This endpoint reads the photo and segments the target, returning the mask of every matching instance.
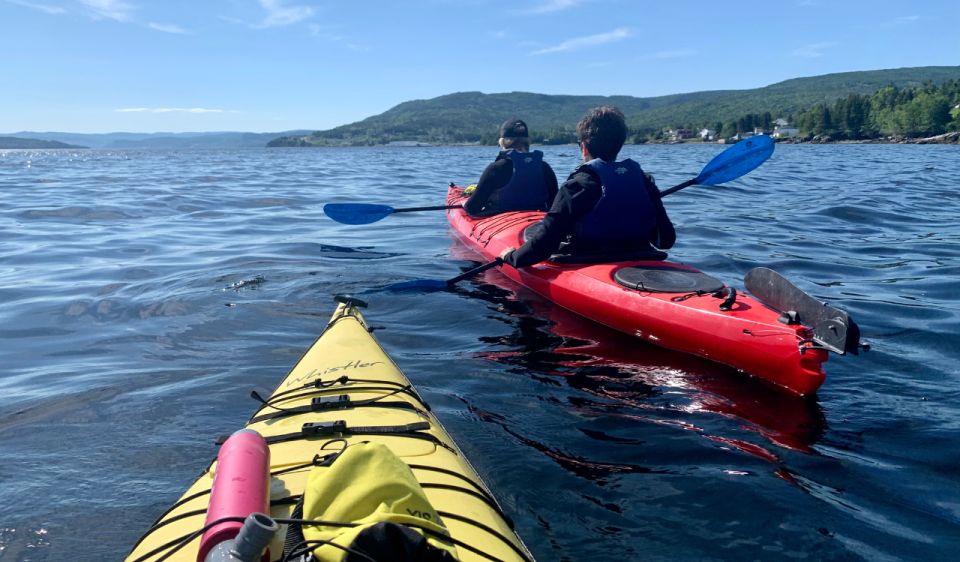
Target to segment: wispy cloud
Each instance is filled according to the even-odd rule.
[[[573,51],[598,45],[610,43],[622,40],[632,35],[628,28],[619,28],[609,32],[570,39],[554,46],[533,51],[530,55],[540,55],[561,52]]]
[[[287,6],[283,0],[259,0],[260,4],[266,12],[266,16],[260,23],[252,26],[259,29],[285,26],[300,22],[313,16],[315,12],[314,8],[307,6],[293,5]]]
[[[236,112],[222,109],[202,108],[187,108],[165,107],[153,108],[135,107],[133,108],[120,108],[115,110],[116,112],[125,113],[176,113],[174,112],[185,113],[201,114],[210,113],[231,113]]]
[[[517,13],[530,14],[545,14],[558,12],[572,8],[582,3],[582,0],[546,0],[538,5],[531,8],[521,10],[517,10]]]
[[[80,3],[87,8],[91,16],[95,19],[110,19],[119,22],[129,22],[132,18],[132,13],[135,9],[134,6],[122,0],[80,0]]]
[[[157,31],[173,34],[187,34],[188,32],[184,29],[174,24],[168,24],[152,22],[147,24],[148,27]]]
[[[688,57],[696,55],[698,51],[694,49],[679,49],[677,50],[665,50],[652,53],[646,56],[646,58],[661,59],[671,59]]]
[[[370,47],[351,42],[344,36],[333,31],[334,28],[317,24],[310,24],[308,28],[312,36],[331,42],[341,44],[349,49],[357,51],[371,51]]]
[[[816,58],[824,55],[824,51],[837,45],[837,43],[832,41],[824,41],[826,42],[821,42],[804,45],[792,51],[792,55],[800,57],[811,58]]]
[[[345,40],[344,36],[336,32],[336,27],[314,23],[307,25],[311,36],[316,37],[330,41],[336,42]]]
[[[907,16],[902,16],[898,17],[887,23],[889,25],[902,25],[912,23],[917,21],[921,19],[921,16],[917,15],[909,15]]]
[[[21,0],[5,0],[9,3],[29,8],[43,12],[50,15],[59,15],[66,14],[67,10],[58,6],[53,6]]]

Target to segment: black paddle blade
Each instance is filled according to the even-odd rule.
[[[817,300],[794,285],[784,277],[771,269],[760,267],[749,271],[744,280],[745,287],[763,303],[782,313],[796,313],[787,317],[795,317],[799,322],[813,328],[815,343],[831,351],[842,355],[848,352],[858,355],[860,340],[859,328],[846,312]]]

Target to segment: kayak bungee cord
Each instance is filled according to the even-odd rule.
[[[134,545],[131,550],[135,550],[138,545],[151,534],[164,526],[181,519],[206,513],[206,510],[197,510],[180,514],[169,519],[165,519],[169,513],[193,500],[209,495],[212,489],[206,489],[181,499],[172,505],[156,519],[154,523]],[[340,438],[328,440],[319,447],[319,451],[325,451],[328,446],[337,443],[343,443],[344,447],[340,450],[322,455],[316,453],[311,461],[270,472],[271,477],[277,476],[316,466],[325,466],[329,464],[349,446],[347,440]],[[282,498],[277,500],[272,500],[270,505],[280,505],[290,498]]]
[[[282,557],[280,562],[288,562],[294,560],[298,557],[310,554],[315,546],[321,546],[325,545],[337,548],[346,552],[360,557],[371,562],[379,562],[375,559],[370,557],[363,552],[340,545],[330,540],[315,539],[313,540],[305,540],[298,543],[288,552]]]
[[[427,441],[445,449],[456,455],[458,454],[456,450],[431,433],[421,432],[432,428],[429,422],[415,422],[403,425],[383,426],[348,426],[344,420],[337,420],[332,422],[305,423],[298,432],[289,433],[264,437],[268,445],[299,440],[315,436],[336,435],[358,436],[369,435],[415,439]]]
[[[382,400],[402,392],[408,392],[413,388],[411,384],[379,396],[363,400],[353,401],[348,394],[331,397],[327,401],[322,397],[314,399],[310,405],[288,408],[284,408],[276,405],[277,400],[264,400],[260,394],[255,391],[250,395],[264,406],[257,410],[257,414],[265,407],[269,407],[278,411],[265,414],[255,415],[248,422],[252,423],[272,419],[278,419],[298,414],[332,410],[343,410],[366,407],[378,407],[411,410],[426,417],[426,412],[412,404],[403,401],[381,402]],[[308,395],[310,393],[285,398],[281,400],[290,400]],[[361,388],[354,388],[353,391],[364,390]]]
[[[154,562],[161,562],[167,559],[195,539],[199,537],[209,529],[226,522],[243,522],[246,517],[224,517],[208,524],[198,530],[172,540],[159,546],[151,551],[129,562],[145,562],[150,558],[165,550],[168,551]]]
[[[422,398],[410,384],[403,384],[387,380],[365,379],[356,379],[345,375],[333,380],[325,381],[318,378],[311,382],[305,383],[301,386],[297,388],[279,392],[271,396],[270,401],[273,402],[281,398],[285,400],[308,395],[310,393],[293,396],[289,396],[293,393],[308,389],[327,389],[336,384],[345,385],[352,382],[359,383],[367,383],[390,386],[404,389],[406,393],[416,399],[428,411],[430,411],[430,407]],[[362,390],[367,390],[362,388],[352,388],[351,391]],[[258,399],[255,395],[254,398],[263,401],[262,396]]]
[[[197,530],[172,540],[133,560],[130,562],[146,562],[154,556],[161,555],[152,562],[163,562],[185,547],[208,530],[218,525],[229,522],[241,522],[246,518],[238,517],[224,517],[209,523]],[[465,542],[434,530],[416,525],[406,524],[405,527],[416,529],[434,538],[463,548],[494,562],[499,562],[499,559]],[[314,520],[287,518],[272,518],[275,523],[286,525],[313,526],[322,526],[344,528],[354,528],[361,525],[357,523],[326,520]],[[494,530],[477,522],[445,512],[438,512],[442,517],[446,517],[471,524],[492,534],[508,545],[524,560],[528,562],[533,562],[509,540]],[[298,543],[297,547],[305,546],[309,543],[322,544],[327,544],[373,561],[378,562],[360,551],[339,545],[326,540],[315,540]],[[281,562],[292,560],[289,556],[295,551],[291,552],[283,556]],[[304,554],[311,549],[307,549],[296,554]]]

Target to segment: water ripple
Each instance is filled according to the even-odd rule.
[[[780,145],[768,164],[727,186],[693,186],[664,200],[680,236],[671,258],[696,265],[737,287],[752,267],[772,266],[815,297],[849,310],[874,349],[858,357],[833,357],[818,400],[800,400],[710,362],[650,347],[560,311],[492,271],[447,293],[390,294],[374,290],[401,280],[451,277],[479,259],[450,238],[443,212],[409,213],[363,227],[340,226],[321,213],[323,204],[335,201],[437,206],[448,182],[474,183],[495,152],[485,147],[168,151],[66,150],[0,151],[0,427],[6,462],[0,470],[0,555],[35,560],[118,559],[217,451],[212,438],[242,425],[256,405],[244,398],[249,387],[275,385],[324,326],[335,294],[363,294],[378,338],[409,374],[498,497],[539,559],[939,559],[960,549],[960,447],[955,438],[960,426],[960,301],[959,150],[952,146]],[[663,189],[694,177],[722,145],[626,146]],[[578,164],[575,149],[543,147],[560,179]]]

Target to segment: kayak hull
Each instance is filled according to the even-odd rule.
[[[384,445],[408,466],[449,532],[460,562],[499,560],[523,562],[534,560],[485,484],[403,373],[379,345],[353,301],[341,302],[326,328],[245,426],[263,436],[269,447],[270,479],[270,515],[276,519],[291,518],[295,506],[304,490],[311,470],[333,454],[355,444],[370,442]],[[208,468],[171,508],[162,515],[132,549],[127,562],[163,560],[196,561],[200,539],[198,535],[172,554],[169,546],[203,527],[217,464],[213,461]],[[281,560],[288,525],[282,524],[269,546],[270,560]]]
[[[711,294],[642,291],[625,287],[614,280],[614,273],[625,267],[653,268],[698,273],[696,268],[676,262],[640,260],[598,264],[573,264],[548,261],[521,269],[503,266],[499,269],[505,276],[560,306],[594,321],[661,347],[700,356],[735,368],[801,395],[813,395],[826,377],[822,365],[827,359],[827,351],[811,346],[811,329],[802,325],[789,325],[779,321],[780,313],[745,294],[738,294],[729,311],[720,309],[723,299]],[[541,220],[543,212],[514,212],[477,219],[469,216],[461,209],[449,209],[448,221],[459,239],[485,259],[493,260],[507,249],[523,245],[523,230]],[[450,186],[447,198],[448,205],[455,205],[465,200],[460,187]]]

